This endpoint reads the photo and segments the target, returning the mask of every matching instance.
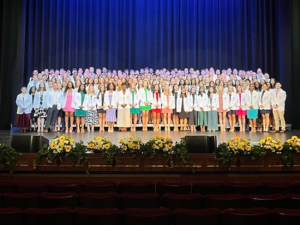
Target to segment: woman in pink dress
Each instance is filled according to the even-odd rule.
[[[73,83],[70,80],[67,84],[67,86],[64,92],[64,99],[62,107],[64,112],[65,112],[65,131],[68,132],[72,132],[73,128],[74,117],[75,107],[75,91]],[[69,121],[70,119],[70,123],[69,125]]]
[[[239,125],[240,127],[240,131],[245,131],[245,117],[247,113],[246,109],[245,98],[244,93],[242,93],[242,89],[240,85],[238,86],[236,86],[237,94],[237,99],[238,103],[237,106],[238,106],[236,111],[236,115],[238,116]]]

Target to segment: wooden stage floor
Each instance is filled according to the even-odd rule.
[[[158,135],[162,135],[166,137],[170,137],[175,142],[188,135],[195,135],[199,136],[203,135],[206,136],[210,136],[215,135],[217,138],[217,144],[225,142],[229,139],[233,138],[236,136],[249,139],[251,143],[256,143],[261,139],[265,137],[270,136],[274,138],[279,138],[283,142],[290,138],[291,136],[295,135],[300,137],[300,129],[293,129],[284,133],[276,133],[268,132],[270,133],[258,132],[254,133],[248,132],[212,132],[199,132],[201,131],[193,132],[189,131],[185,132],[180,131],[176,132],[170,131],[172,132],[158,131],[160,132],[147,131],[143,131],[139,130],[135,132],[131,132],[129,131],[125,132],[115,131],[112,133],[95,131],[93,132],[77,133],[73,131],[72,133],[42,133],[30,132],[24,133],[12,131],[0,131],[0,143],[1,141],[1,137],[6,137],[14,135],[42,135],[46,138],[50,140],[54,138],[58,135],[66,134],[68,136],[72,137],[76,142],[81,140],[86,144],[91,138],[99,136],[106,137],[110,139],[114,144],[118,145],[120,140],[127,137],[132,136],[141,138],[142,142],[147,142],[151,138]]]

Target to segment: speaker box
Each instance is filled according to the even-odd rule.
[[[11,136],[9,135],[0,135],[0,143],[2,143],[7,145],[11,145]]]
[[[186,146],[188,152],[191,153],[213,153],[217,147],[217,141],[216,136],[199,136],[194,135],[190,136],[185,136]]]
[[[23,153],[34,153],[38,152],[43,145],[49,145],[49,140],[46,138],[42,136],[28,135],[13,135],[12,138],[11,142],[11,146],[17,151]]]

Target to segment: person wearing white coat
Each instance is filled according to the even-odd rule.
[[[62,96],[63,94],[62,101],[62,108],[65,113],[65,131],[68,132],[72,132],[73,130],[74,115],[75,109],[75,99],[76,91],[72,82],[70,80],[67,84],[66,89],[63,91]]]
[[[139,107],[140,97],[137,91],[136,86],[134,83],[131,83],[130,88],[129,102],[130,110],[130,117],[131,127],[131,131],[136,131],[137,116],[139,113]]]
[[[218,119],[217,110],[219,107],[219,103],[218,99],[219,99],[217,94],[215,94],[215,88],[213,87],[209,87],[208,92],[208,121],[207,130],[215,132],[214,131],[218,130]]]
[[[262,115],[263,127],[263,132],[268,132],[269,130],[269,126],[270,120],[269,116],[271,112],[271,93],[268,89],[267,91],[267,85],[266,83],[262,85],[262,90],[259,94],[259,104],[260,114]]]
[[[140,109],[142,113],[142,117],[143,131],[147,131],[148,130],[147,127],[149,119],[149,112],[151,109],[151,92],[149,89],[149,85],[147,81],[145,79],[143,82],[143,89],[142,87],[139,91],[140,99]]]
[[[99,130],[100,132],[104,132],[106,130],[104,129],[106,118],[106,110],[104,110],[105,106],[104,105],[105,87],[103,84],[100,84],[98,89],[99,91],[97,95],[97,109],[99,124]]]
[[[231,86],[228,86],[227,95],[228,93],[228,110],[227,114],[230,127],[230,132],[234,132],[235,128],[236,120],[236,111],[238,108],[238,101],[237,97],[238,97],[234,90],[233,86],[229,85]]]
[[[164,93],[163,93],[161,98],[162,106],[163,120],[166,132],[170,132],[171,119],[171,115],[173,112],[174,107],[175,109],[175,101],[174,97],[171,93],[170,89],[168,85],[166,85],[164,89]]]
[[[18,95],[16,99],[16,103],[18,107],[17,114],[17,127],[19,127],[21,128],[21,132],[26,132],[26,128],[30,128],[30,118],[32,107],[32,99],[31,95],[27,93],[27,91],[26,87],[22,87],[21,90],[22,93]]]
[[[108,132],[113,132],[114,130],[114,122],[116,122],[117,121],[116,116],[116,112],[118,101],[118,95],[116,91],[115,90],[115,86],[113,83],[109,83],[111,84],[108,84],[108,89],[105,93],[104,98],[104,104],[106,112],[106,119],[108,126]]]
[[[190,103],[191,107],[191,111],[189,117],[189,123],[192,132],[196,132],[196,128],[198,117],[196,109],[197,109],[197,98],[196,89],[195,87],[191,87],[189,98]]]
[[[197,106],[196,110],[198,111],[198,124],[200,127],[200,131],[205,131],[205,126],[207,126],[207,120],[208,102],[208,95],[205,93],[204,86],[200,86],[199,91],[199,93],[196,99],[197,101]]]
[[[153,131],[159,131],[160,116],[162,111],[162,102],[161,98],[162,92],[161,94],[160,88],[158,84],[155,84],[153,89],[154,89],[152,93],[151,94],[151,109],[152,117],[153,127]]]
[[[245,116],[247,115],[246,106],[245,93],[242,92],[242,88],[239,84],[237,87],[236,85],[237,93],[237,107],[236,114],[238,117],[239,124],[240,130],[240,132],[244,132],[245,131],[245,127],[246,121]]]
[[[258,116],[259,100],[259,96],[258,92],[253,89],[255,89],[254,84],[250,84],[249,86],[249,90],[246,94],[245,96],[247,113],[247,117],[249,120],[249,121],[251,128],[251,132],[256,132],[256,120]]]
[[[129,96],[129,90],[128,92],[126,83],[122,83],[121,86],[121,91],[118,91],[118,108],[117,125],[121,131],[127,131],[127,128],[130,127],[130,119],[129,121],[130,115]]]
[[[78,90],[75,95],[75,113],[77,129],[77,133],[79,133],[80,131],[80,124],[81,126],[81,131],[83,133],[85,132],[84,128],[86,115],[87,115],[87,112],[85,108],[85,99],[87,95],[85,85],[82,83],[81,83],[78,88]]]
[[[34,101],[33,103],[33,107],[35,111],[34,116],[37,117],[37,124],[38,128],[37,132],[43,132],[44,130],[44,125],[45,119],[47,116],[48,102],[47,97],[48,99],[48,92],[46,91],[45,84],[44,82],[40,82],[39,87],[35,95]],[[46,132],[49,130],[45,129],[45,133]]]
[[[87,131],[94,131],[94,126],[99,123],[98,118],[97,109],[96,104],[97,106],[97,97],[95,91],[94,86],[89,86],[87,93],[84,100],[84,110],[88,111],[87,112],[85,122],[86,127],[87,125]]]
[[[273,112],[275,123],[275,131],[273,132],[278,133],[279,131],[279,125],[281,122],[281,133],[284,133],[286,127],[284,115],[285,109],[286,93],[285,91],[281,89],[281,84],[280,82],[276,82],[274,91],[272,91],[271,99],[271,103],[273,108]]]
[[[229,100],[228,94],[224,92],[224,88],[221,84],[219,87],[218,85],[218,95],[219,105],[217,110],[219,119],[220,130],[221,132],[225,132],[226,130],[226,117],[228,109],[228,98]]]
[[[189,118],[189,114],[191,110],[190,101],[190,100],[187,95],[186,90],[184,87],[181,91],[180,95],[177,99],[177,103],[176,101],[177,107],[177,112],[179,113],[180,125],[180,131],[187,131],[187,119]]]

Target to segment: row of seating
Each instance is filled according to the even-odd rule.
[[[98,182],[76,183],[53,183],[49,184],[44,182],[21,182],[17,183],[9,182],[0,182],[0,193],[12,192],[19,193],[36,193],[51,192],[55,193],[64,192],[74,192],[78,194],[82,192],[88,192],[103,193],[107,192],[128,193],[157,193],[161,196],[166,193],[185,194],[198,193],[203,195],[212,194],[231,194],[238,193],[243,195],[252,194],[273,194],[277,193],[286,194],[300,194],[300,184],[280,183],[264,183],[260,184],[254,183],[233,183],[226,185],[223,183],[202,183],[196,182],[192,184],[187,182],[161,182],[157,183],[153,182],[122,182],[118,185],[114,182]]]
[[[277,208],[283,208],[300,209],[300,195],[287,195],[285,196],[281,194],[259,195],[248,195],[244,196],[239,194],[221,195],[215,195],[211,194],[204,196],[197,194],[188,194],[182,195],[169,193],[165,194],[161,197],[155,193],[138,194],[128,193],[123,193],[119,195],[113,192],[105,193],[91,193],[85,192],[78,195],[75,193],[43,193],[39,194],[33,193],[6,193],[0,197],[0,206],[5,208],[16,207],[23,210],[27,208],[51,208],[68,207],[73,209],[78,207],[95,208],[117,208],[121,209],[130,208],[157,208],[162,207],[167,208],[173,211],[178,208],[198,209],[205,208],[212,208],[216,207],[221,209],[230,208],[246,208],[265,207],[270,209]]]
[[[7,208],[5,209],[0,209],[0,217],[1,225],[9,225],[13,224],[24,225],[34,225],[39,224],[46,225],[50,224],[63,225],[73,225],[91,224],[96,225],[100,224],[111,225],[139,225],[143,224],[148,225],[197,225],[201,224],[210,225],[232,225],[241,224],[246,225],[261,224],[284,225],[282,224],[296,225],[300,225],[300,209],[295,210],[278,208],[271,211],[266,208],[238,209],[226,209],[222,211],[217,208],[202,209],[198,210],[184,209],[177,209],[172,213],[169,209],[163,208],[144,209],[130,208],[121,211],[115,208],[98,209],[78,208],[73,209],[67,208],[45,209],[29,208],[22,211],[17,208]]]

